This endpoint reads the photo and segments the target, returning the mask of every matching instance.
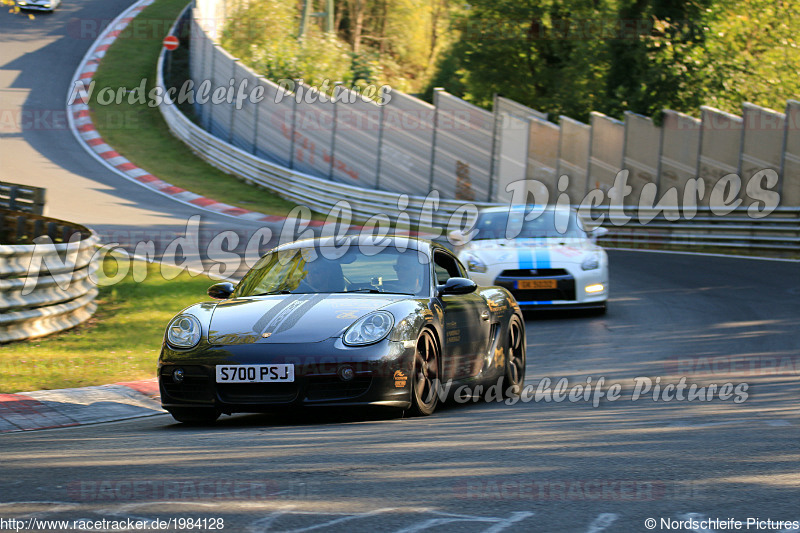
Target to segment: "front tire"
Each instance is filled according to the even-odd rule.
[[[439,375],[439,365],[440,355],[437,342],[431,331],[426,329],[418,337],[415,353],[411,387],[412,402],[411,411],[412,416],[427,416],[432,414],[438,405],[440,384]]]
[[[176,421],[186,424],[193,425],[209,425],[214,423],[220,415],[220,412],[213,408],[173,408],[168,411]]]
[[[526,347],[524,327],[521,320],[516,316],[513,316],[509,325],[506,343],[506,355],[504,379],[503,396],[507,398],[513,397],[521,394],[524,384],[526,368]]]

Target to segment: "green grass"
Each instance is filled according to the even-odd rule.
[[[116,92],[121,87],[130,90],[140,86],[142,79],[146,79],[146,94],[154,87],[156,78],[156,65],[166,31],[187,4],[186,0],[157,0],[140,14],[108,50],[95,76],[96,84],[90,107],[95,126],[105,141],[126,158],[155,176],[174,185],[234,206],[275,215],[285,215],[296,205],[271,192],[249,185],[213,167],[195,155],[183,142],[172,136],[158,109],[143,103],[128,103],[127,96],[121,104],[100,105],[97,100],[100,90],[106,87]]]
[[[115,285],[101,288],[97,301],[100,305],[94,317],[84,324],[65,332],[33,340],[0,345],[0,393],[88,386],[155,377],[156,364],[165,327],[172,316],[191,303],[208,300],[205,291],[213,282],[203,275],[192,277],[185,273],[170,281],[164,280],[160,273],[160,265],[148,265],[148,275],[144,282],[138,283],[133,281],[130,274],[121,282]],[[115,273],[109,269],[109,277]]]

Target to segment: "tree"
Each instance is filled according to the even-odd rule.
[[[585,120],[591,110],[598,108],[602,97],[604,76],[607,65],[607,49],[603,41],[602,27],[612,11],[605,0],[521,0],[475,0],[457,25],[462,35],[440,62],[440,73],[433,82],[451,90],[463,87],[462,96],[478,105],[489,106],[495,93],[556,115],[565,114]]]
[[[796,2],[769,0],[720,0],[708,15],[708,34],[702,71],[705,83],[704,103],[729,112],[740,113],[743,101],[783,111],[787,99],[797,99],[800,94],[800,44],[797,39],[800,34],[800,7]]]
[[[711,0],[686,1],[682,0],[624,0],[619,4],[618,17],[620,21],[636,24],[644,30],[633,36],[621,38],[611,41],[609,47],[610,62],[606,84],[606,102],[601,111],[614,116],[620,116],[627,110],[647,115],[657,115],[664,107],[683,111],[689,109],[696,110],[703,102],[702,64],[700,60],[707,35],[705,21],[706,9]]]
[[[347,0],[347,4],[350,40],[354,54],[359,54],[361,50],[361,42],[364,23],[364,18],[367,5],[367,0]]]

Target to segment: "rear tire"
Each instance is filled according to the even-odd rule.
[[[440,357],[438,345],[431,331],[426,329],[418,336],[415,353],[411,384],[412,405],[410,411],[411,416],[427,416],[433,413],[438,405],[440,384],[439,375],[439,361]]]
[[[505,348],[506,352],[505,371],[504,375],[503,396],[507,398],[515,397],[521,394],[524,384],[526,368],[526,347],[524,327],[521,320],[515,315],[512,318],[509,325]]]
[[[173,408],[168,411],[176,421],[186,424],[193,425],[209,425],[214,423],[220,415],[220,412],[213,408]]]

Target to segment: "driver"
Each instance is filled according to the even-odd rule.
[[[338,263],[327,261],[318,258],[317,260],[306,264],[306,274],[298,286],[298,292],[338,292],[343,290],[344,284],[344,280],[341,267]]]
[[[416,294],[424,288],[424,282],[426,273],[428,272],[427,265],[423,265],[419,260],[416,252],[411,252],[400,253],[395,263],[394,267],[398,280],[399,289],[405,292],[409,292]]]

